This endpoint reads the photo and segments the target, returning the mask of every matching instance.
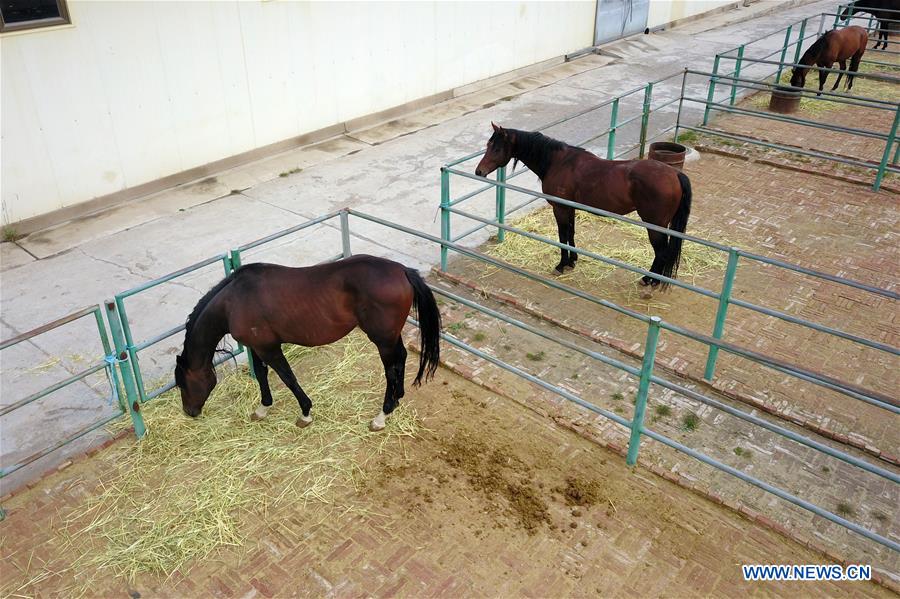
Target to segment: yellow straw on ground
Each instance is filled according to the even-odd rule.
[[[301,430],[294,425],[300,411],[296,400],[273,373],[270,379],[275,402],[266,420],[252,423],[248,418],[259,403],[259,386],[244,373],[223,375],[198,420],[184,416],[178,393],[169,393],[143,406],[148,432],[143,441],[115,446],[116,471],[103,479],[103,490],[81,512],[70,517],[65,530],[72,551],[80,553],[74,565],[83,580],[93,572],[111,572],[131,580],[143,573],[184,574],[198,561],[226,547],[240,547],[256,522],[276,527],[286,516],[279,509],[290,505],[290,517],[314,520],[314,503],[329,504],[337,487],[354,484],[365,462],[399,437],[413,435],[417,429],[415,412],[402,405],[389,419],[387,429],[377,434],[367,431],[368,421],[379,412],[384,393],[384,375],[376,349],[358,330],[340,342],[321,348],[286,347],[286,353],[303,388],[313,400],[313,425]]]

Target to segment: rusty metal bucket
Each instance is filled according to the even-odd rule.
[[[683,145],[671,142],[655,142],[650,144],[648,158],[665,163],[682,171],[688,149]]]
[[[801,89],[793,87],[779,86],[772,91],[769,104],[769,110],[775,112],[783,114],[788,114],[796,112],[799,106],[801,98]]]

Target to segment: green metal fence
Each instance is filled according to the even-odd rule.
[[[888,470],[735,408],[654,374],[656,349],[662,332],[678,335],[769,366],[786,373],[827,386],[828,382],[793,366],[726,342],[685,329],[654,316],[648,317],[582,291],[511,265],[450,241],[444,236],[438,237],[350,209],[343,209],[300,224],[172,273],[119,294],[116,300],[131,297],[201,268],[222,261],[231,272],[243,252],[315,225],[325,224],[333,226],[329,221],[338,218],[342,245],[335,259],[351,255],[351,217],[383,226],[392,236],[401,233],[431,242],[442,250],[449,250],[583,299],[630,316],[646,324],[647,330],[641,367],[637,368],[566,340],[441,288],[432,287],[433,291],[496,320],[509,324],[634,376],[639,381],[634,416],[629,420],[593,404],[588,400],[473,347],[445,332],[441,335],[445,342],[474,355],[626,428],[631,436],[625,461],[630,465],[637,463],[641,438],[649,438],[848,529],[896,552],[900,552],[900,544],[786,491],[650,429],[644,422],[650,386],[656,385],[675,392],[891,482],[900,485],[900,476]],[[181,327],[164,331],[141,343],[129,342],[125,330],[134,318],[121,311],[125,301],[108,300],[105,305],[115,345],[115,354],[107,340],[103,345],[107,354],[103,361],[75,376],[83,376],[107,368],[115,390],[119,388],[113,365],[118,363],[124,383],[121,390],[123,407],[118,416],[128,411],[135,426],[135,432],[139,438],[145,430],[140,407],[142,400],[149,400],[173,386],[173,381],[145,396],[138,383],[142,378],[138,352],[177,333]],[[106,339],[99,306],[79,312],[0,344],[0,350],[77,318],[93,314],[97,320],[101,338]],[[894,414],[900,413],[900,406],[875,400],[870,402]],[[490,220],[491,225],[521,235],[521,230]],[[45,455],[71,440],[67,439],[40,454]],[[141,314],[144,321],[155,322],[153,314]],[[99,428],[111,419],[94,424],[90,431]],[[29,397],[9,409],[25,404]],[[864,285],[850,283],[857,288],[868,288]],[[595,256],[576,248],[582,255]]]
[[[94,317],[103,352],[99,360],[87,368],[16,401],[0,409],[0,417],[18,410],[71,385],[84,381],[92,375],[103,371],[107,374],[110,390],[110,397],[119,408],[119,412],[113,415],[99,420],[16,462],[0,469],[0,479],[5,477],[70,443],[100,428],[123,415],[127,411],[131,412],[131,407],[120,393],[115,364],[123,366],[122,361],[127,360],[127,355],[112,351],[101,306],[88,306],[41,326],[0,343],[0,351],[12,347],[88,317]]]

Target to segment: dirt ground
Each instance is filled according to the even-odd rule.
[[[2,561],[2,596],[116,596],[128,593],[133,597],[238,596],[555,596],[792,595],[798,586],[784,583],[749,584],[740,580],[740,563],[823,563],[824,558],[715,504],[641,469],[627,469],[621,457],[441,368],[436,379],[421,390],[408,393],[403,407],[418,425],[414,437],[394,436],[386,443],[375,433],[359,452],[360,474],[319,501],[285,502],[262,515],[251,509],[240,513],[241,544],[219,548],[204,559],[191,560],[170,576],[144,572],[131,581],[81,565],[82,551],[102,551],[102,540],[71,539],[67,520],[76,516],[112,477],[122,453],[136,451],[136,441],[130,437],[37,483],[30,489],[4,501],[7,517],[0,525]],[[888,591],[866,582],[817,585],[817,594],[880,596]],[[293,423],[297,406],[280,396],[271,417]],[[174,481],[146,480],[164,502]],[[222,433],[240,439],[240,430]]]

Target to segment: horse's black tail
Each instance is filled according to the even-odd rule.
[[[439,364],[440,349],[441,315],[433,294],[431,290],[415,269],[406,268],[406,276],[413,289],[413,308],[415,309],[420,331],[420,352],[419,369],[413,385],[420,386],[424,375],[426,382],[432,378]]]
[[[690,214],[692,195],[692,190],[689,178],[683,173],[679,171],[678,176],[682,190],[682,197],[673,219],[669,225],[669,229],[681,233],[685,232]],[[666,250],[664,254],[661,274],[670,278],[676,278],[681,257],[682,245],[682,238],[675,236],[669,235]]]

